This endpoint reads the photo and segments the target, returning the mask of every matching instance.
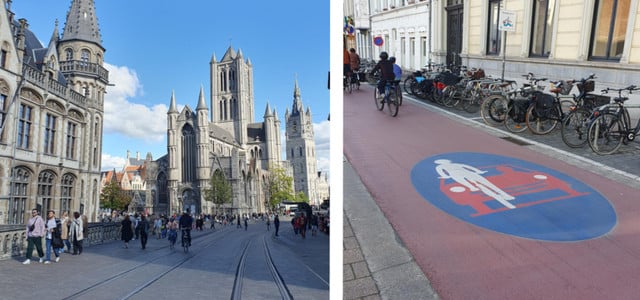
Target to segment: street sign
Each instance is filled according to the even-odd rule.
[[[384,41],[382,37],[378,36],[374,38],[374,44],[377,46],[382,46],[384,43]]]
[[[515,11],[510,11],[502,10],[500,13],[499,20],[498,29],[502,31],[513,32],[515,32],[516,15]]]

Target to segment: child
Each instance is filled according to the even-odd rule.
[[[402,73],[402,69],[395,63],[397,58],[393,57],[388,58],[393,65],[393,71],[395,79],[395,81],[400,81],[401,79]]]

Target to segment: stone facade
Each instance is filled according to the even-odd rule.
[[[63,32],[60,36],[56,22],[47,46],[43,46],[28,27],[28,21],[24,19],[15,20],[10,1],[4,0],[0,9],[0,224],[25,224],[31,209],[36,208],[43,212],[51,208],[60,216],[63,211],[78,211],[84,214],[92,221],[96,219],[99,206],[99,191],[102,143],[103,105],[105,89],[108,84],[108,72],[103,66],[104,52],[93,1],[72,0]]]

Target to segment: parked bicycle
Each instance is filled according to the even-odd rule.
[[[632,128],[628,108],[640,108],[640,106],[628,106],[623,103],[630,98],[623,95],[623,91],[629,94],[640,89],[634,85],[619,89],[608,88],[602,91],[605,93],[612,91],[618,92],[618,97],[613,98],[613,103],[595,111],[596,116],[589,126],[588,133],[588,144],[595,153],[602,155],[612,154],[618,150],[623,143],[626,144],[634,140],[640,133],[640,120],[637,121],[636,126]]]
[[[595,83],[594,79],[596,78],[595,74],[590,74],[588,77],[573,81],[577,87],[579,94],[574,97],[575,104],[569,108],[569,112],[562,121],[560,125],[562,141],[568,146],[574,148],[582,147],[587,144],[587,133],[589,125],[593,118],[592,116],[595,109],[599,106],[610,103],[608,97],[599,97],[590,93],[594,91]]]

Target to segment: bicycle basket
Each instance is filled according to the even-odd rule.
[[[595,89],[595,81],[591,80],[589,80],[584,83],[584,84],[580,82],[576,84],[580,92],[582,93],[593,92]]]

